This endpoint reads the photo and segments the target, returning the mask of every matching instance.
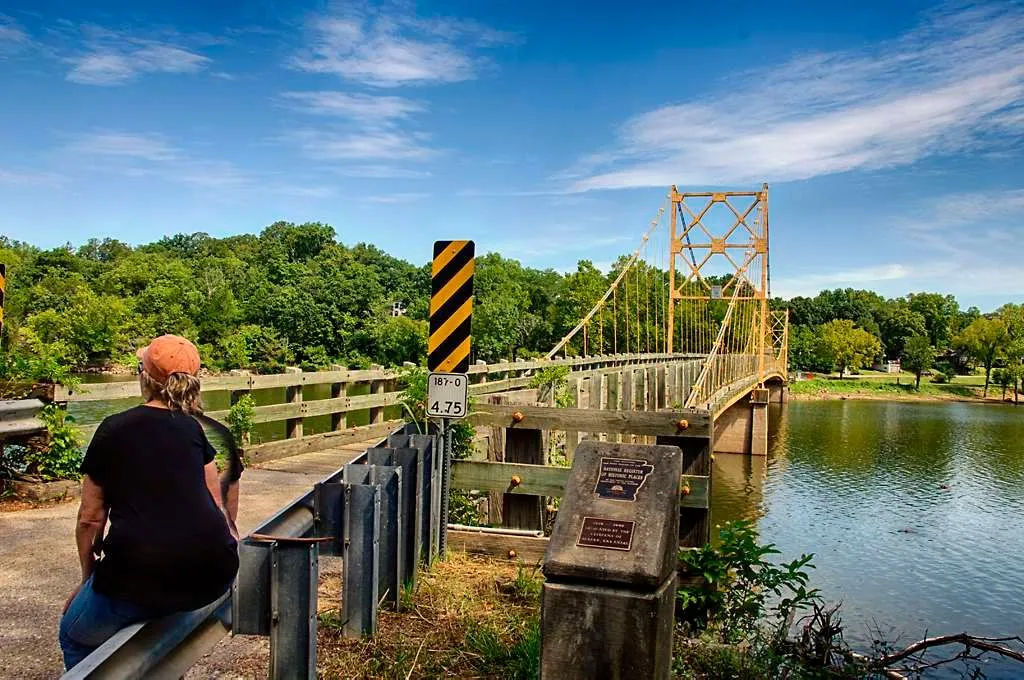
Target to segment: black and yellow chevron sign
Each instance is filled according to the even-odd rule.
[[[469,240],[435,241],[433,262],[428,351],[428,368],[431,372],[448,373],[464,373],[468,372],[471,343],[471,320],[473,300],[473,277],[475,269],[474,255],[475,247],[474,242]]]
[[[4,323],[4,310],[6,283],[6,266],[4,263],[0,263],[0,334],[2,334]]]

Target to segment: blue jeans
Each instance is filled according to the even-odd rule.
[[[82,661],[93,651],[120,630],[129,625],[155,617],[156,613],[122,600],[111,598],[96,592],[92,586],[92,576],[83,585],[60,620],[59,639],[66,669],[70,669]]]

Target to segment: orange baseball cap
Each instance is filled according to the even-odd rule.
[[[169,334],[155,338],[148,346],[141,348],[137,351],[137,356],[142,363],[143,368],[156,382],[165,383],[170,374],[179,372],[197,376],[201,364],[200,356],[194,344],[184,337]]]

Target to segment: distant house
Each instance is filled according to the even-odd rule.
[[[901,363],[899,359],[894,360],[889,360],[876,362],[872,367],[873,370],[879,371],[891,374],[898,374],[901,370]]]

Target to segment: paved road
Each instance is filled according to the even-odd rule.
[[[57,628],[61,607],[80,577],[73,535],[78,503],[67,503],[45,508],[0,514],[0,646],[4,678],[58,678],[63,668],[57,640]],[[349,445],[341,450],[299,456],[269,464],[260,469],[248,469],[243,476],[238,525],[241,532],[246,533],[279,508],[309,489],[311,485],[342,465],[360,449],[360,445]],[[202,672],[202,665],[189,674],[190,678],[223,676],[236,652],[246,654],[264,642],[237,638],[224,641],[210,656],[211,674]],[[243,672],[236,677],[265,677],[265,668],[257,672]]]

